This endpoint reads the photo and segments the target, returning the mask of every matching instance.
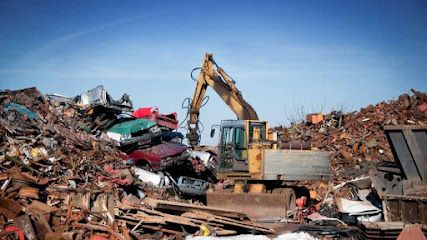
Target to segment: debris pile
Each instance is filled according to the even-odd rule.
[[[375,105],[370,105],[357,112],[345,113],[339,111],[335,111],[325,115],[321,114],[311,114],[307,116],[307,121],[298,124],[294,124],[288,128],[278,127],[279,133],[279,147],[285,149],[301,149],[324,150],[328,151],[332,153],[331,164],[331,172],[339,174],[345,174],[342,170],[351,168],[363,161],[377,162],[382,161],[393,161],[393,155],[386,137],[383,131],[383,126],[390,125],[418,125],[427,124],[427,94],[412,89],[412,95],[406,94],[401,95],[398,99],[379,103]]]
[[[391,162],[381,162],[370,168],[368,174],[345,181],[341,179],[334,179],[335,186],[331,187],[318,204],[312,205],[307,204],[303,208],[299,208],[300,218],[308,219],[311,223],[309,228],[298,228],[316,234],[316,228],[312,228],[311,224],[320,225],[325,225],[329,227],[337,225],[343,226],[347,229],[356,228],[362,239],[396,239],[399,234],[405,234],[406,229],[412,229],[422,235],[427,233],[425,211],[427,204],[427,172],[426,163],[427,125],[389,125],[382,128],[387,137],[395,160],[394,164],[387,164]],[[333,227],[330,232],[324,229],[322,234],[338,234],[337,228]]]
[[[178,143],[183,134],[171,131],[177,127],[176,115],[162,115],[155,109],[138,110],[125,116],[133,108],[129,96],[125,95],[118,101],[113,100],[101,85],[73,99],[57,95],[44,96],[35,88],[0,92],[0,236],[15,239],[105,239],[179,238],[187,234],[210,234],[225,235],[250,232],[272,233],[270,229],[261,227],[247,219],[246,214],[220,209],[212,209],[195,204],[170,202],[180,194],[199,194],[207,189],[208,184],[205,180],[192,178],[191,174],[202,176],[208,168],[191,171],[194,159],[182,144]],[[188,167],[190,176],[176,175],[180,172],[172,169],[178,164],[182,175]],[[163,187],[168,181],[172,182],[169,188]],[[158,179],[158,184],[153,184],[154,179]]]
[[[427,175],[426,164],[427,114],[427,94],[412,89],[412,94],[403,94],[396,100],[370,105],[357,112],[346,113],[335,111],[329,114],[315,113],[306,116],[306,121],[298,124],[292,124],[289,128],[277,127],[272,132],[278,132],[278,147],[282,149],[323,150],[331,153],[330,169],[333,174],[330,182],[306,182],[299,183],[310,190],[310,201],[299,207],[294,217],[301,225],[297,229],[319,236],[328,236],[341,237],[354,236],[350,239],[396,239],[403,229],[416,229],[421,235],[427,233],[424,215],[427,202]],[[296,201],[304,200],[303,196]]]
[[[130,97],[125,94],[118,100],[114,100],[101,85],[73,98],[52,94],[44,96],[35,88],[0,92],[0,237],[10,239],[178,239],[188,236],[222,236],[249,233],[266,235],[276,233],[273,229],[250,220],[246,212],[207,206],[201,204],[211,183],[217,183],[216,187],[223,190],[223,195],[232,194],[227,187],[240,188],[232,179],[217,182],[215,171],[221,158],[217,148],[205,147],[192,152],[182,143],[183,135],[178,132],[177,113],[161,114],[157,107],[134,108]],[[283,217],[271,216],[260,220],[267,222],[290,222],[298,224],[297,229],[318,236],[358,238],[396,237],[403,228],[423,234],[427,231],[425,213],[427,202],[427,170],[425,161],[427,136],[427,94],[412,90],[412,95],[404,94],[397,100],[372,105],[352,113],[333,112],[326,115],[318,113],[308,115],[306,122],[293,125],[289,128],[277,128],[272,133],[272,140],[278,132],[277,141],[256,142],[257,146],[266,146],[265,159],[275,155],[275,143],[281,149],[300,149],[323,150],[332,153],[331,172],[335,174],[329,183],[303,180],[273,182],[268,190],[261,184],[252,184],[252,190],[262,192],[279,190],[282,195],[286,190],[292,198],[287,200],[276,194],[278,201],[285,200],[290,204]],[[322,178],[301,178],[306,179],[322,179],[328,175],[328,152],[279,151],[289,157],[294,155],[296,170],[308,159],[303,171],[312,177],[325,169]],[[311,154],[325,160],[323,165],[310,168],[314,161]],[[274,167],[264,167],[271,174],[276,174]],[[241,185],[241,191],[247,192],[250,187]],[[257,195],[259,207],[263,203]],[[216,201],[221,206],[223,197]],[[363,165],[368,171],[359,171]],[[418,222],[420,226],[407,226]],[[243,205],[253,208],[256,204]],[[287,178],[293,173],[285,172]],[[288,163],[287,171],[293,166]],[[273,204],[268,205],[274,211]]]

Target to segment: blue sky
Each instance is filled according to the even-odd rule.
[[[182,121],[185,113],[181,108],[181,100],[192,96],[195,84],[189,76],[191,70],[200,65],[205,52],[212,52],[216,60],[235,80],[244,97],[257,111],[259,116],[274,125],[285,123],[303,107],[305,112],[343,108],[349,111],[377,102],[394,98],[412,88],[427,91],[427,1],[120,1],[14,1],[2,0],[0,4],[0,89],[16,89],[36,85],[43,93],[56,93],[73,96],[102,83],[115,98],[125,92],[130,93],[136,107],[158,106],[163,113],[177,111]],[[223,119],[234,119],[233,114],[213,91],[209,89],[210,101],[202,110],[201,119],[207,128]],[[205,130],[203,140],[206,144],[216,142],[207,137],[209,131]]]

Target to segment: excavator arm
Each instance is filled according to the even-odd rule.
[[[208,85],[215,90],[215,91],[236,115],[239,120],[259,120],[256,112],[249,103],[244,100],[241,93],[237,88],[232,78],[228,76],[226,72],[220,67],[215,62],[212,54],[206,53],[202,65],[197,81],[196,88],[189,109],[189,118],[187,124],[188,130],[187,137],[191,147],[197,146],[200,142],[199,125],[199,118],[200,110]]]

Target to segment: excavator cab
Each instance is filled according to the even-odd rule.
[[[267,124],[265,121],[249,120],[223,120],[221,123],[221,130],[219,146],[220,150],[220,157],[219,172],[249,172],[248,166],[250,157],[250,153],[249,149],[252,149],[255,145],[267,140]]]

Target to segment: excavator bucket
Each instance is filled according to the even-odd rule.
[[[296,206],[296,199],[294,189],[286,188],[278,193],[234,193],[218,191],[207,193],[207,205],[211,207],[216,207],[228,209],[245,213],[253,220],[257,220],[265,218],[286,218],[289,212],[293,211]]]

